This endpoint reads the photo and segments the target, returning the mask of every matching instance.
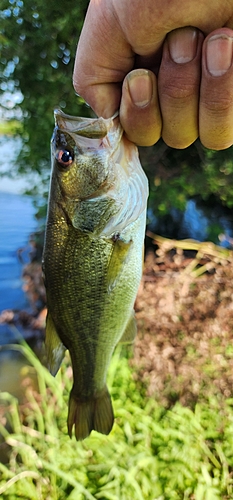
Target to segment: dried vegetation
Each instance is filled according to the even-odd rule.
[[[233,373],[233,259],[232,252],[209,243],[200,244],[192,241],[177,242],[157,237],[154,242],[158,244],[157,252],[149,252],[146,258],[144,272],[136,303],[136,312],[139,329],[139,333],[135,343],[134,356],[131,362],[136,374],[136,379],[144,381],[147,393],[168,407],[178,400],[183,404],[192,407],[203,397],[208,399],[208,394],[227,397],[232,397]]]

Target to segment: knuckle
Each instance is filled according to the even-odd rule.
[[[187,79],[184,81],[185,80],[181,78],[179,79],[174,79],[176,80],[169,79],[163,88],[163,98],[176,101],[182,103],[183,100],[185,102],[196,95],[197,91],[196,84],[195,86],[195,81]]]
[[[222,98],[221,100],[211,98],[210,100],[209,98],[207,104],[206,102],[206,107],[210,113],[216,115],[217,112],[219,115],[224,117],[225,113],[230,110],[233,105],[233,101],[226,98]]]
[[[192,89],[188,88],[187,86],[180,88],[172,84],[170,84],[166,89],[166,97],[172,99],[176,101],[181,101],[186,100],[191,97],[193,93]]]
[[[85,91],[85,89],[77,77],[74,77],[73,80],[73,86],[75,90],[76,93],[80,95],[84,95],[83,94]]]
[[[219,113],[217,114],[223,115],[231,109],[233,108],[233,96],[229,93],[225,92],[224,95],[221,93],[217,93],[212,91],[205,95],[203,97],[201,100],[201,104],[210,112],[214,114]]]

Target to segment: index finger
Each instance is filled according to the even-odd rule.
[[[77,50],[73,78],[74,87],[77,93],[82,96],[97,114],[107,118],[112,115],[119,109],[121,97],[121,84],[126,74],[133,68],[134,62],[134,54],[129,44],[124,37],[111,5],[111,1],[101,0],[99,8],[93,8],[94,3],[90,2]]]

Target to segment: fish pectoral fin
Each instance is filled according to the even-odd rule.
[[[121,239],[117,239],[114,243],[113,251],[110,260],[107,273],[107,280],[108,290],[111,291],[115,286],[119,277],[122,273],[125,265],[127,262],[133,243],[133,241],[125,242]]]
[[[132,343],[134,342],[137,332],[137,324],[134,311],[132,311],[132,314],[124,332],[120,340],[120,343],[128,343],[126,344]]]
[[[48,312],[46,320],[46,329],[45,344],[47,360],[47,366],[51,374],[55,376],[59,369],[64,356],[65,351],[66,349],[60,339],[57,333],[51,314]]]
[[[106,435],[109,434],[112,428],[114,420],[113,410],[110,395],[106,386],[101,394],[88,400],[84,401],[74,396],[73,391],[71,391],[69,403],[68,424],[68,432],[70,437],[72,437],[72,430],[74,425],[75,431],[75,436],[77,440],[82,440],[89,436],[92,430],[96,430],[98,432]]]

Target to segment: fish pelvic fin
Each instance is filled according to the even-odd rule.
[[[137,334],[137,324],[134,310],[133,310],[127,325],[125,330],[119,342],[119,343],[128,344],[132,344],[134,341]]]
[[[108,291],[111,292],[116,285],[124,269],[125,264],[127,264],[132,247],[133,243],[132,241],[126,242],[118,238],[114,243],[113,251],[110,260],[108,268],[106,280],[107,280]]]
[[[47,361],[47,367],[51,374],[55,376],[59,369],[64,356],[65,350],[66,350],[57,333],[51,314],[48,312],[46,320],[46,329],[45,342],[45,346]]]
[[[89,436],[92,430],[93,430],[106,435],[110,433],[114,422],[114,417],[111,399],[110,395],[106,386],[105,386],[104,390],[98,395],[92,399],[82,400],[76,397],[71,391],[69,403],[68,422],[68,432],[71,439],[72,435],[72,430],[74,426],[76,440],[82,440]]]

